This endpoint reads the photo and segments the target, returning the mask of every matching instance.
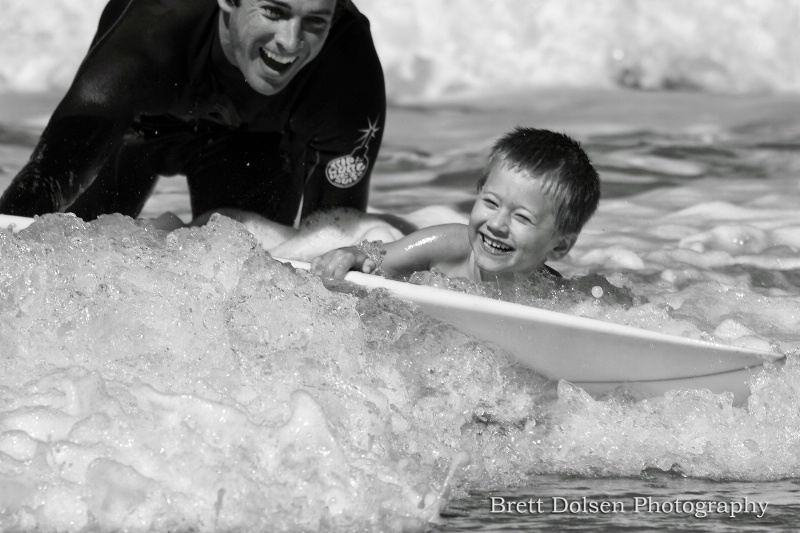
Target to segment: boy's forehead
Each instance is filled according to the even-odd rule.
[[[555,210],[555,199],[547,185],[548,181],[545,176],[533,173],[516,165],[505,162],[494,163],[488,174],[484,187],[488,192],[495,191],[500,188],[506,189],[505,183],[510,180],[514,181],[513,188],[514,199],[521,204],[534,204],[539,208],[547,206]]]
[[[542,174],[536,173],[524,168],[519,165],[502,158],[494,161],[489,170],[487,178],[487,183],[494,180],[502,180],[507,178],[518,177],[534,184],[541,189],[545,189],[546,176]]]
[[[493,171],[497,172],[504,171],[508,171],[518,173],[534,179],[538,176],[533,172],[503,155],[498,155],[493,158],[489,169],[490,173]]]

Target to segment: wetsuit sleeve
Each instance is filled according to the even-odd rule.
[[[543,265],[545,271],[547,272],[553,276],[559,278],[563,278],[562,274],[555,269],[547,265]]]
[[[302,172],[305,183],[303,205],[303,216],[327,207],[350,207],[365,211],[367,206],[370,178],[381,144],[386,112],[386,102],[383,72],[369,32],[368,23],[353,24],[352,30],[342,34],[320,55],[313,82],[308,84],[298,108],[303,110],[299,116],[292,119],[292,132],[306,133],[295,138],[303,144],[293,148],[303,162]]]
[[[153,52],[155,46],[142,46],[141,30],[148,11],[127,8],[144,3],[125,0],[111,0],[105,9],[93,45],[78,71],[71,87],[54,112],[28,162],[13,180],[0,199],[0,213],[27,216],[59,211],[69,206],[85,187],[91,183],[98,171],[120,143],[135,114],[147,109],[157,109],[170,80],[158,74],[164,70],[159,67],[171,54],[162,54],[160,58]]]

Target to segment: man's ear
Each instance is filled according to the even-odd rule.
[[[226,13],[231,13],[235,6],[234,4],[234,0],[217,0],[219,6],[222,11]]]
[[[546,259],[549,261],[557,261],[564,257],[571,249],[577,240],[578,234],[576,233],[571,233],[558,236],[553,248],[546,254]]]

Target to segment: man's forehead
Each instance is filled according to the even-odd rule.
[[[336,6],[337,0],[264,0],[264,3],[271,4],[295,12],[323,14],[332,14]]]

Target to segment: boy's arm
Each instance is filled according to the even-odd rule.
[[[394,277],[441,266],[448,266],[464,261],[469,257],[470,250],[466,224],[444,224],[421,229],[398,240],[385,244],[385,252],[380,268],[390,277]],[[334,250],[312,260],[311,271],[320,276],[342,279],[349,270],[360,270],[370,274],[379,266],[357,247],[347,247]]]

